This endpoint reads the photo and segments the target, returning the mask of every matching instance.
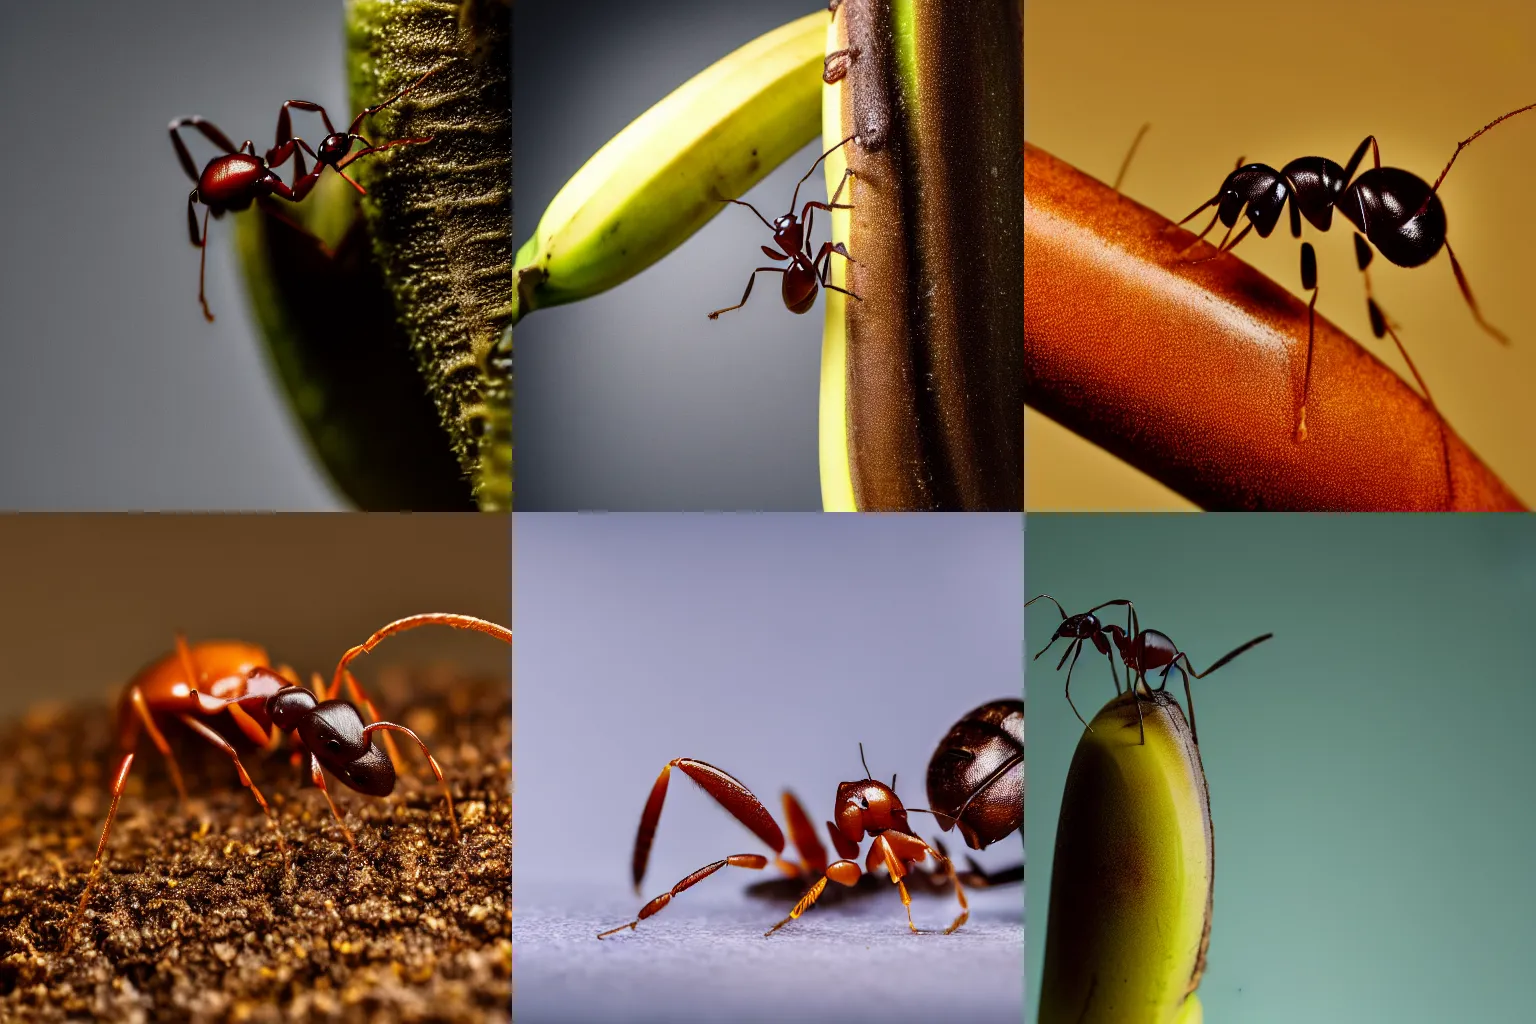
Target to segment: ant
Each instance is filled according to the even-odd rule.
[[[966,922],[970,911],[961,879],[942,850],[916,836],[907,820],[908,811],[934,814],[945,831],[956,824],[969,847],[979,850],[1023,827],[1023,707],[1020,699],[995,701],[970,712],[945,736],[928,767],[929,801],[947,809],[906,808],[895,792],[896,776],[889,786],[872,778],[860,743],[859,747],[865,779],[838,784],[833,821],[825,826],[840,860],[831,862],[798,798],[786,790],[781,798],[791,838],[800,856],[799,865],[784,860],[785,836],[768,810],[742,783],[718,768],[693,758],[678,758],[666,763],[652,788],[637,831],[632,862],[634,888],[639,892],[673,768],[678,768],[774,851],[774,862],[790,880],[816,878],[787,916],[763,934],[770,936],[811,908],[823,894],[829,879],[851,889],[883,864],[899,891],[913,933],[919,931],[912,919],[906,877],[932,884],[940,872],[954,888],[961,912],[944,933],[951,934]],[[702,867],[644,905],[634,920],[598,934],[599,939],[636,926],[668,905],[674,897],[726,866],[762,870],[770,859],[760,854],[735,854]],[[973,864],[969,876],[980,888],[1022,880],[1022,866],[990,876]],[[862,871],[855,861],[866,833],[873,840]],[[916,867],[931,854],[938,866],[930,873]]]
[[[1368,270],[1374,247],[1391,263],[1409,269],[1425,264],[1444,247],[1462,295],[1476,321],[1485,332],[1506,346],[1508,338],[1484,319],[1462,268],[1446,238],[1446,213],[1437,191],[1462,150],[1494,126],[1536,106],[1532,103],[1498,117],[1460,143],[1433,186],[1406,170],[1382,166],[1375,136],[1366,136],[1343,168],[1327,158],[1314,156],[1295,159],[1278,171],[1264,164],[1243,164],[1242,157],[1213,197],[1179,222],[1180,226],[1214,205],[1218,210],[1195,241],[1203,239],[1219,220],[1227,229],[1215,255],[1232,251],[1252,229],[1268,238],[1288,200],[1292,237],[1301,238],[1303,217],[1321,232],[1330,229],[1334,208],[1355,228],[1354,243],[1357,265],[1364,278],[1372,333],[1378,339],[1390,334],[1438,419],[1439,412],[1423,379],[1372,294]],[[1307,437],[1306,413],[1312,363],[1317,295],[1316,252],[1308,241],[1301,248],[1302,289],[1311,292],[1306,371],[1294,437],[1299,444]],[[1440,430],[1448,487],[1451,483],[1448,446],[1442,417]],[[1368,147],[1372,153],[1374,167],[1355,177]],[[1234,239],[1231,233],[1245,207],[1248,222]]]
[[[755,269],[739,303],[707,314],[710,320],[717,319],[722,313],[740,308],[748,301],[757,272],[783,273],[782,296],[785,305],[792,313],[803,314],[814,304],[820,286],[862,300],[852,292],[830,283],[830,256],[835,253],[854,262],[842,243],[825,242],[812,259],[810,237],[814,210],[853,209],[851,205],[837,203],[852,171],[847,169],[829,203],[808,200],[797,217],[794,212],[799,188],[810,178],[822,161],[857,137],[850,136],[820,156],[796,186],[788,212],[770,223],[754,206],[739,199],[723,199],[719,201],[746,206],[769,228],[780,251],[765,245],[760,247],[766,256],[776,261],[789,261],[789,267],[760,267]]]
[[[218,127],[199,116],[178,118],[169,124],[170,137],[180,164],[196,185],[188,196],[187,217],[191,244],[200,249],[199,300],[208,323],[215,319],[206,302],[204,284],[209,215],[220,219],[225,212],[246,210],[252,202],[274,195],[293,203],[302,202],[329,165],[360,194],[367,194],[363,187],[343,172],[355,160],[398,146],[431,142],[433,137],[404,137],[376,145],[357,133],[364,120],[414,91],[441,68],[437,67],[383,102],[360,111],[345,132],[337,132],[323,106],[306,100],[285,100],[279,115],[274,146],[262,157],[256,156],[254,144],[248,139],[238,149]],[[291,132],[290,108],[319,113],[328,133],[317,150]],[[224,152],[208,161],[200,174],[178,130],[183,128],[194,128]],[[294,181],[290,187],[274,170],[291,158],[294,162]],[[199,202],[206,207],[200,231],[194,207]],[[312,171],[306,171],[303,152],[317,162]],[[353,142],[361,142],[364,148],[352,153]]]
[[[1199,745],[1189,678],[1202,679],[1253,647],[1273,637],[1272,632],[1256,637],[1224,655],[1203,672],[1196,670],[1189,658],[1170,637],[1158,630],[1142,630],[1132,601],[1121,599],[1106,602],[1085,613],[1069,617],[1053,596],[1041,594],[1027,602],[1025,607],[1044,597],[1056,605],[1063,620],[1047,645],[1035,657],[1036,661],[1059,638],[1071,641],[1058,666],[1065,662],[1067,653],[1080,652],[1082,645],[1091,639],[1098,650],[1109,658],[1117,693],[1121,692],[1110,649],[1111,640],[1127,670],[1127,687],[1136,697],[1141,743],[1145,743],[1144,722],[1141,707],[1141,692],[1164,692],[1170,671],[1177,668],[1183,680],[1192,738]],[[1103,625],[1092,612],[1105,607],[1122,605],[1127,608],[1127,627],[1123,629],[1115,624]],[[1147,673],[1162,669],[1158,685],[1153,688],[1146,680]],[[1090,729],[1067,694],[1068,700],[1080,721]]]
[[[169,716],[231,757],[241,784],[250,790],[277,836],[286,871],[290,869],[286,844],[274,813],[241,762],[240,755],[225,733],[271,751],[287,736],[294,747],[295,764],[308,752],[310,779],[322,791],[351,849],[357,845],[326,785],[322,769],[328,770],[350,788],[369,796],[388,797],[403,766],[389,731],[402,732],[418,744],[443,791],[455,843],[460,837],[450,790],[439,765],[423,740],[406,726],[380,720],[376,708],[346,666],[393,634],[433,623],[479,631],[511,643],[512,631],[506,627],[471,616],[452,613],[424,613],[392,621],[343,654],[328,689],[316,673],[312,691],[303,687],[292,668],[274,667],[262,646],[238,641],[208,641],[190,645],[177,633],[175,651],[146,666],[131,680],[121,699],[117,714],[119,745],[124,752],[114,777],[111,801],[87,883],[67,933],[72,936],[98,875],[118,805],[134,760],[140,731],[146,732],[167,763],[173,782],[183,802],[188,796],[176,758],[156,718]],[[337,698],[344,681],[355,704]],[[386,751],[373,746],[371,736],[381,731]],[[365,725],[357,705],[365,707],[373,724]]]

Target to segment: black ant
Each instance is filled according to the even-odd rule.
[[[794,795],[786,790],[782,798],[789,836],[799,854],[799,864],[784,860],[785,834],[760,800],[738,780],[710,764],[691,758],[677,758],[665,764],[647,799],[637,831],[632,860],[632,878],[638,894],[674,767],[681,771],[774,851],[773,861],[791,881],[814,880],[787,916],[764,934],[770,936],[812,908],[830,880],[852,889],[883,865],[899,891],[913,932],[919,931],[912,919],[906,878],[936,890],[945,881],[953,886],[961,911],[944,933],[952,933],[967,921],[969,910],[962,881],[941,845],[920,839],[907,821],[908,811],[933,814],[945,832],[956,825],[968,847],[979,850],[1022,829],[1024,780],[1023,705],[1019,699],[1002,699],[974,709],[952,727],[929,762],[927,784],[930,801],[941,809],[906,808],[895,792],[896,777],[889,786],[872,778],[860,744],[860,755],[866,778],[837,786],[834,820],[826,822],[827,833],[840,859],[830,863],[808,815]],[[703,866],[642,907],[634,920],[598,934],[599,939],[636,926],[662,910],[678,895],[726,866],[763,870],[771,860],[762,854],[736,854]],[[989,874],[972,863],[967,883],[987,887],[1022,881],[1022,866]],[[866,834],[872,842],[862,870],[856,860]],[[931,854],[939,867],[928,873],[917,866]]]
[[[288,870],[288,851],[274,812],[245,768],[232,740],[269,750],[289,737],[296,762],[307,759],[310,778],[322,792],[350,848],[356,849],[355,840],[326,786],[324,771],[329,771],[351,789],[369,796],[387,797],[394,789],[400,756],[389,734],[397,730],[417,743],[443,792],[447,815],[455,842],[461,839],[450,788],[425,742],[408,727],[383,720],[347,666],[394,634],[432,623],[481,632],[511,643],[512,631],[498,624],[458,613],[424,613],[393,621],[343,654],[329,687],[316,675],[312,690],[304,688],[291,668],[274,665],[262,646],[238,641],[209,641],[189,645],[178,633],[175,650],[142,669],[126,687],[116,714],[122,756],[113,779],[111,800],[89,877],[64,941],[67,951],[95,884],[141,734],[146,733],[167,762],[175,787],[184,801],[188,795],[173,750],[159,724],[173,721],[230,756],[242,785],[248,788],[269,820]],[[344,684],[355,703],[338,699]],[[375,732],[384,740],[384,750],[372,745]],[[359,704],[373,721],[365,725]]]
[[[1072,642],[1067,651],[1080,651],[1082,645],[1091,639],[1100,652],[1109,656],[1109,642],[1112,641],[1127,669],[1127,686],[1137,697],[1138,724],[1142,743],[1145,743],[1144,724],[1140,703],[1141,690],[1164,692],[1170,671],[1176,668],[1180,671],[1185,690],[1191,734],[1198,746],[1198,737],[1188,677],[1204,678],[1253,647],[1273,637],[1273,633],[1267,633],[1242,644],[1219,659],[1202,673],[1194,668],[1187,654],[1181,651],[1170,637],[1158,630],[1142,630],[1132,602],[1122,599],[1106,602],[1083,614],[1070,617],[1052,596],[1041,594],[1027,602],[1025,607],[1042,598],[1052,600],[1062,617],[1062,622],[1046,647],[1036,655],[1037,660],[1057,639],[1067,638]],[[1116,624],[1102,625],[1092,612],[1111,605],[1127,607],[1127,626],[1124,630]],[[1158,685],[1153,688],[1146,680],[1147,673],[1162,669]],[[1112,657],[1110,662],[1117,693],[1121,692]],[[1082,717],[1073,704],[1074,713],[1083,721]]]
[[[795,314],[804,314],[814,303],[820,286],[862,300],[854,293],[830,283],[830,257],[834,252],[853,262],[842,243],[824,242],[813,259],[810,244],[813,210],[853,209],[851,205],[837,203],[852,171],[846,170],[829,204],[808,200],[798,216],[794,213],[799,187],[809,179],[824,159],[856,137],[850,136],[822,154],[796,186],[788,212],[770,223],[754,206],[739,199],[723,199],[719,201],[746,206],[769,228],[780,251],[767,246],[760,247],[766,256],[777,261],[789,261],[788,268],[760,267],[755,269],[739,303],[707,314],[709,319],[717,319],[721,313],[740,308],[748,301],[757,272],[775,272],[783,274],[782,295],[785,306]]]
[[[365,189],[345,174],[343,169],[360,158],[398,146],[431,142],[431,137],[407,137],[375,145],[357,133],[364,120],[414,91],[441,68],[432,70],[385,101],[359,112],[345,132],[337,132],[322,105],[304,100],[284,101],[278,120],[275,145],[263,157],[256,156],[253,142],[246,140],[238,149],[220,129],[200,116],[178,118],[169,124],[171,140],[183,170],[196,183],[187,200],[188,228],[192,245],[201,249],[198,297],[207,321],[215,320],[206,301],[204,287],[208,217],[220,218],[225,212],[246,210],[254,201],[275,195],[295,204],[304,200],[328,165],[362,195]],[[328,133],[317,150],[291,133],[290,107],[319,113]],[[208,161],[200,174],[178,131],[182,128],[194,128],[224,152]],[[291,158],[294,162],[294,181],[290,187],[274,170]],[[199,202],[206,207],[200,231],[194,208]],[[306,171],[303,152],[316,161],[313,171]],[[354,142],[361,142],[364,148],[351,153]]]
[[[1328,231],[1335,207],[1353,226],[1357,266],[1364,276],[1372,332],[1377,339],[1390,335],[1421,388],[1432,411],[1440,416],[1427,386],[1373,296],[1367,270],[1375,249],[1394,265],[1411,269],[1427,263],[1444,247],[1461,292],[1477,323],[1496,340],[1507,345],[1508,338],[1484,319],[1464,273],[1447,240],[1445,209],[1436,192],[1462,150],[1500,122],[1536,107],[1533,103],[1500,116],[1460,143],[1433,186],[1403,169],[1382,166],[1375,136],[1366,136],[1343,168],[1325,157],[1301,157],[1276,170],[1263,164],[1239,164],[1223,182],[1216,195],[1179,222],[1180,226],[1214,205],[1217,213],[1195,239],[1203,239],[1219,220],[1227,229],[1216,255],[1232,251],[1252,229],[1268,238],[1289,199],[1291,233],[1300,239],[1303,216],[1319,231]],[[1301,254],[1302,289],[1311,291],[1306,371],[1295,433],[1297,443],[1307,437],[1306,413],[1312,363],[1317,289],[1316,258],[1312,244],[1303,242]],[[1354,176],[1369,146],[1373,156],[1374,168]],[[1450,485],[1448,444],[1441,418],[1441,441]],[[1232,232],[1245,207],[1248,223],[1233,239]]]

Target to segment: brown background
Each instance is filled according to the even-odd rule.
[[[1536,100],[1536,5],[1505,0],[1289,3],[1282,6],[1190,0],[1027,0],[1025,30],[1026,134],[1028,140],[1105,181],[1112,181],[1141,123],[1153,123],[1122,186],[1127,195],[1177,220],[1213,195],[1239,155],[1277,167],[1301,155],[1324,155],[1342,164],[1367,133],[1377,135],[1385,165],[1402,167],[1432,182],[1460,141],[1500,114]],[[1536,501],[1536,412],[1528,396],[1536,367],[1536,215],[1531,170],[1536,164],[1536,110],[1502,124],[1464,152],[1442,188],[1451,239],[1485,314],[1514,344],[1505,350],[1480,330],[1465,307],[1444,254],[1414,271],[1395,267],[1378,257],[1371,268],[1376,293],[1453,427],[1527,503]],[[1029,509],[1190,508],[1182,498],[1031,410],[1026,416],[1026,501]],[[1372,340],[1349,234],[1337,221],[1326,236],[1305,228],[1319,255],[1319,310],[1406,377],[1406,368],[1389,341]],[[1299,247],[1283,222],[1269,239],[1247,238],[1237,254],[1300,296]]]
[[[423,611],[457,611],[511,624],[511,523],[506,516],[467,514],[413,515],[0,516],[0,719],[10,718],[36,700],[107,700],[141,667],[170,650],[178,627],[192,640],[235,638],[263,644],[274,659],[289,663],[307,679],[313,669],[329,676],[342,652],[391,619]],[[393,638],[356,663],[364,683],[386,664],[450,662],[468,669],[510,676],[510,649],[486,636],[442,628],[426,628]]]

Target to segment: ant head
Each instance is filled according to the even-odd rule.
[[[835,815],[837,828],[844,838],[853,843],[861,842],[866,832],[873,836],[893,827],[905,833],[908,829],[907,816],[904,806],[891,788],[880,782],[870,779],[841,783],[837,790]]]
[[[1222,196],[1218,210],[1222,223],[1229,228],[1235,225],[1238,214],[1246,204],[1248,218],[1261,237],[1268,237],[1279,219],[1290,191],[1285,178],[1272,168],[1261,164],[1250,164],[1233,171],[1222,185]]]
[[[395,782],[395,774],[392,763],[383,751],[373,745],[364,731],[364,725],[355,707],[344,700],[330,700],[315,705],[309,713],[299,720],[297,727],[302,741],[324,766],[351,788],[368,795],[385,796],[392,792]]]
[[[321,163],[334,166],[347,155],[351,148],[352,139],[350,135],[338,132],[325,137],[320,144],[316,152],[316,158]]]
[[[317,701],[310,691],[301,687],[288,685],[280,689],[269,698],[265,706],[268,717],[274,726],[284,733],[298,728],[303,718],[316,707]]]

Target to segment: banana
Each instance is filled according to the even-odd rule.
[[[1207,786],[1199,755],[1180,706],[1170,694],[1143,692],[1140,703],[1145,726],[1145,746],[1139,742],[1137,711],[1129,692],[1116,697],[1096,715],[1079,743],[1067,776],[1055,848],[1039,1017],[1040,1024],[1199,1024],[1203,1014],[1195,991],[1205,967],[1211,923],[1214,852]]]
[[[562,188],[541,217],[536,230],[515,256],[514,322],[532,310],[591,297],[634,276],[678,246],[723,209],[722,199],[736,198],[817,136],[826,14],[824,10],[803,17],[751,41],[698,74],[640,116],[604,146]]]
[[[827,290],[819,423],[823,507],[828,510],[1022,510],[1022,400],[1023,308],[1022,15],[1017,0],[976,0],[963,4],[926,4],[913,0],[841,0],[826,36],[826,75],[836,80],[823,95],[823,143],[828,150],[851,138],[826,161],[827,191],[854,208],[832,217],[833,242],[844,244],[852,262],[833,254],[830,282],[857,295],[855,300]]]

